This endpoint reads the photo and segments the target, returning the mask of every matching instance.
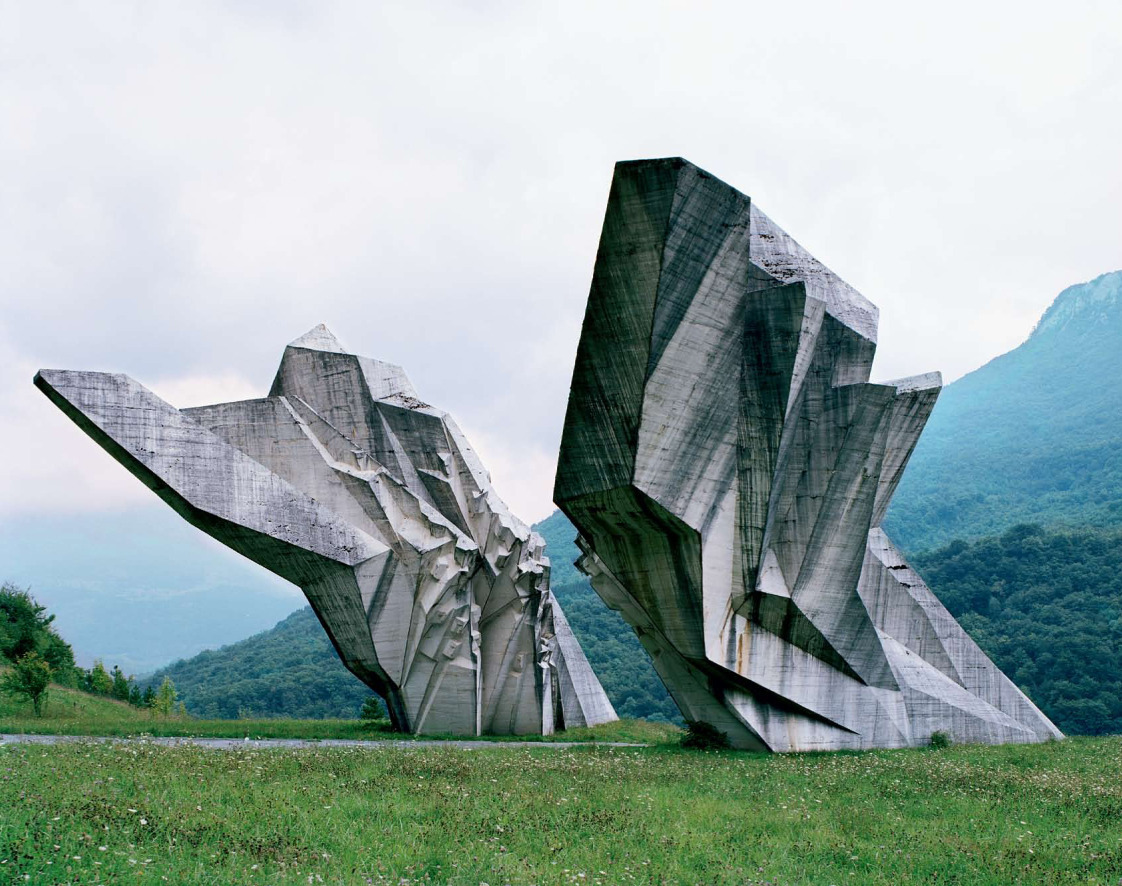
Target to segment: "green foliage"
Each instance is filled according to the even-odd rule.
[[[725,750],[731,748],[731,743],[727,734],[706,721],[687,721],[686,732],[681,738],[680,745],[684,748],[698,750]]]
[[[1061,292],[1026,343],[948,386],[942,393],[892,503],[884,527],[905,551],[927,550],[954,540],[996,534],[1019,522],[1107,526],[1122,525],[1122,386],[1116,382],[1122,375],[1122,271]]]
[[[388,719],[385,706],[381,699],[374,695],[370,695],[363,703],[360,712],[360,719],[366,722],[380,721]]]
[[[13,662],[32,652],[36,652],[41,635],[48,630],[54,616],[45,615],[46,609],[32,598],[28,590],[20,589],[6,582],[0,589],[0,654],[7,660]]]
[[[945,749],[951,746],[952,742],[951,736],[946,731],[936,731],[931,734],[929,741],[930,747],[937,750]]]
[[[37,647],[38,652],[51,667],[54,681],[62,685],[70,687],[77,686],[80,670],[75,665],[73,650],[69,644],[59,636],[53,627],[41,635]]]
[[[555,588],[585,581],[583,574],[574,566],[580,552],[575,542],[577,531],[573,525],[560,510],[554,510],[551,516],[533,526],[534,531],[540,534],[546,543],[546,555],[550,558],[551,570],[551,585]]]
[[[1002,670],[1067,734],[1122,734],[1122,530],[1046,529],[1032,525],[1017,525],[1001,535],[969,542],[957,541],[941,549],[914,557],[914,565],[954,616]]]
[[[86,676],[84,689],[98,695],[111,695],[113,687],[113,680],[102,661],[98,658]]]
[[[51,681],[52,669],[49,663],[35,652],[31,651],[18,658],[0,678],[0,691],[11,696],[26,698],[32,705],[36,717],[41,717]]]
[[[57,634],[52,625],[55,616],[46,614],[46,607],[38,603],[27,589],[21,589],[9,583],[4,583],[0,588],[0,661],[13,662],[33,652],[40,656],[51,668],[58,682],[71,687],[77,682],[72,648]]]
[[[561,604],[572,629],[619,716],[678,724],[682,722],[678,711],[635,634],[616,611],[608,609],[586,580],[580,580],[554,588],[554,594]]]
[[[176,704],[178,700],[178,694],[174,683],[169,676],[165,676],[155,694],[152,709],[155,713],[165,717],[171,717],[176,711]]]
[[[600,748],[571,751],[499,748],[460,752],[429,748],[267,750],[117,745],[0,747],[0,854],[7,881],[41,883],[305,884],[309,883],[480,884],[708,884],[851,884],[889,886],[944,883],[977,886],[1111,884],[1122,875],[1118,853],[1122,815],[1122,738],[1001,747],[956,746],[936,754],[920,750],[801,755],[699,754],[673,749]]]
[[[95,661],[93,666],[87,671],[75,669],[79,677],[75,684],[84,691],[94,695],[107,696],[137,706],[150,706],[149,701],[141,692],[132,676],[126,676],[119,666],[114,665],[111,671],[107,671],[101,659]]]
[[[116,699],[127,702],[129,699],[131,686],[130,681],[121,670],[118,666],[114,665],[111,673],[112,683],[110,694]]]

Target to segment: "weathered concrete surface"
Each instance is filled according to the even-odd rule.
[[[125,375],[41,369],[34,383],[87,433],[194,526],[302,588],[347,667],[385,699],[393,723],[402,731],[468,734],[552,734],[556,729],[614,721],[615,713],[549,590],[549,564],[542,539],[508,511],[468,442],[448,415],[422,402],[400,367],[347,353],[322,325],[287,346],[268,398],[177,410]]]
[[[686,719],[713,722],[740,747],[783,751],[919,745],[941,730],[960,742],[1030,742],[1061,734],[971,641],[878,528],[942,383],[937,373],[877,384],[868,382],[876,346],[877,309],[770,221],[746,196],[680,158],[617,164],[574,371],[554,498],[580,531],[581,565],[604,600],[633,626]]]

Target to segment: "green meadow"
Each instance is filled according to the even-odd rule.
[[[0,882],[66,883],[517,884],[695,883],[702,884],[1119,884],[1122,867],[1122,738],[1108,737],[1035,745],[772,756],[731,752],[689,752],[666,744],[645,748],[580,747],[572,749],[497,746],[483,750],[395,747],[218,750],[133,743],[0,746]]]

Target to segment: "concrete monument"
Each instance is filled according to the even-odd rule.
[[[414,732],[549,734],[557,729],[613,721],[616,715],[549,589],[549,564],[542,539],[508,511],[470,445],[449,416],[421,401],[400,367],[347,353],[323,325],[288,345],[268,397],[179,411],[125,375],[41,369],[34,383],[81,428],[189,522],[245,556],[301,587],[346,666],[384,699],[395,727]]]
[[[879,527],[942,383],[938,373],[876,384],[868,382],[876,344],[878,309],[804,250],[741,193],[680,158],[618,163],[613,180],[572,382],[554,496],[580,533],[581,565],[601,597],[633,627],[685,717],[715,724],[739,747],[783,751],[921,745],[939,731],[959,742],[1033,742],[1061,736],[1051,722],[1000,672],[948,613]]]

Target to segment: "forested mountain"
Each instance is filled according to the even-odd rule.
[[[1025,343],[948,386],[942,393],[891,505],[884,527],[906,552],[930,549],[955,539],[995,534],[1021,522],[1099,526],[1122,525],[1122,270],[1063,290]]]

